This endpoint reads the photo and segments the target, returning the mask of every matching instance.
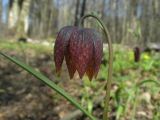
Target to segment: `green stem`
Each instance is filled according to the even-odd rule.
[[[135,98],[134,96],[135,101],[134,99],[133,110],[131,120],[135,120],[136,110],[138,102],[138,98],[137,98],[139,93],[139,89],[137,88],[136,87],[135,94]]]
[[[107,28],[106,27],[102,20],[100,20],[97,16],[90,14],[86,14],[88,15],[83,16],[80,20],[79,24],[81,24],[83,20],[89,17],[95,18],[101,26],[102,30],[103,30],[108,43],[109,55],[109,60],[108,75],[108,79],[106,85],[106,95],[104,101],[105,105],[103,115],[103,120],[107,120],[109,119],[108,114],[109,108],[110,92],[112,80],[112,76],[113,60],[113,51],[111,39],[110,35]]]

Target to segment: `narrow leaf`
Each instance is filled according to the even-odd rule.
[[[86,110],[74,99],[61,88],[52,81],[50,80],[45,76],[39,72],[35,70],[29,66],[14,58],[0,52],[0,54],[8,59],[19,66],[20,67],[27,71],[28,72],[41,81],[54,90],[59,94],[63,96],[65,98],[71,103],[85,114],[92,120],[96,120],[97,119],[93,116]]]

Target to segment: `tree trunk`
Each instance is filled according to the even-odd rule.
[[[81,15],[79,16],[83,17],[85,13],[86,4],[86,0],[83,0],[81,10]]]
[[[105,6],[106,0],[103,0],[102,4],[101,15],[102,21],[104,19],[105,13]]]
[[[19,37],[23,37],[27,35],[29,24],[29,20],[28,22],[29,16],[29,11],[31,0],[26,0],[24,1],[22,0],[21,3],[18,3],[20,11],[19,10],[20,14],[19,12],[19,17],[17,25],[17,30]]]
[[[2,0],[0,0],[0,24],[2,20]]]
[[[118,42],[119,44],[120,39],[119,34],[120,30],[119,32],[119,23],[118,25],[119,19],[119,3],[118,2],[119,0],[114,1],[116,2],[115,5],[115,36],[116,42]]]
[[[80,17],[83,17],[85,13],[86,4],[86,0],[83,0],[81,8],[81,13]],[[82,26],[84,22],[82,20]]]
[[[79,1],[81,0],[77,0],[76,3],[75,18],[75,20],[74,25],[77,26],[78,25],[79,15]]]
[[[13,0],[15,1],[11,0],[9,2],[9,7],[8,20],[8,28],[12,28],[16,27],[16,26],[18,19],[19,15],[18,17],[19,10],[18,5],[18,0]]]
[[[149,22],[148,9],[148,1],[143,1],[142,4],[144,8],[143,8],[141,21],[142,33],[143,38],[142,36],[143,42],[144,47],[148,46],[147,45],[147,43],[149,39],[148,40],[149,30]]]
[[[123,3],[124,5],[124,9],[126,13],[127,14],[123,17],[122,28],[122,32],[123,30],[122,34],[122,38],[121,42],[122,44],[126,41],[127,41],[128,30],[127,25],[128,21],[127,20],[127,16],[128,16],[127,12],[129,9],[129,2],[128,1]]]

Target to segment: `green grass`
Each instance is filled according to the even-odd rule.
[[[154,120],[159,120],[160,118],[160,112],[156,111],[160,109],[160,103],[160,99],[159,95],[160,91],[160,53],[153,52],[149,53],[142,53],[141,55],[141,59],[138,63],[134,62],[134,55],[133,50],[128,48],[123,49],[125,48],[122,46],[116,46],[115,44],[114,48],[114,52],[113,73],[113,83],[115,87],[116,88],[113,88],[111,92],[112,99],[112,103],[111,109],[115,108],[115,112],[116,118],[118,120],[123,120],[128,119],[132,120],[139,119],[145,119],[146,117],[150,117]],[[103,87],[104,82],[107,78],[107,70],[108,64],[105,65],[101,65],[101,68],[99,72],[97,80],[92,81],[89,89],[95,89],[92,85],[96,84],[96,88],[94,95],[93,94],[89,96],[84,93],[86,92],[82,92],[85,98],[87,96],[86,102],[88,98],[92,98],[95,96],[101,96],[102,91],[101,87]],[[104,60],[108,62],[108,51],[104,50]],[[146,116],[142,116],[138,115],[138,112],[142,112],[140,111],[146,112]],[[87,85],[89,84],[84,85],[84,89],[89,86]],[[149,113],[153,114],[151,116],[147,115]],[[85,78],[84,81],[87,81],[87,78]],[[151,105],[154,108],[150,108]],[[142,118],[138,118],[138,116],[140,117]]]
[[[6,51],[17,51],[15,52],[29,51],[36,52],[38,54],[47,53],[51,54],[51,53],[53,50],[52,45],[47,46],[40,44],[27,43],[19,42],[4,41],[0,41],[0,50],[3,51],[1,50]]]

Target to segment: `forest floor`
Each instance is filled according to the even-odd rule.
[[[67,117],[71,115],[77,111],[79,113],[75,107],[62,97],[47,87],[40,81],[35,78],[14,64],[4,58],[0,56],[0,120],[67,120]],[[160,120],[160,113],[157,111],[160,111],[160,89],[159,85],[152,83],[142,86],[140,90],[135,88],[137,81],[142,80],[151,80],[160,82],[160,75],[157,73],[160,72],[160,62],[156,61],[160,58],[160,53],[154,53],[154,58],[144,55],[144,59],[148,59],[152,58],[154,61],[138,65],[133,63],[129,64],[124,62],[123,58],[119,57],[119,52],[115,52],[115,58],[120,60],[114,64],[113,83],[112,88],[110,104],[111,104],[111,109],[110,116],[111,120],[129,120],[133,119],[140,120]],[[63,67],[62,72],[60,77],[56,76],[54,65],[53,56],[53,49],[51,46],[47,47],[39,45],[34,45],[26,43],[11,43],[13,44],[7,43],[0,43],[0,51],[1,51],[22,61],[28,64],[44,74],[52,80],[57,84],[62,87],[73,96],[84,106],[97,117],[102,118],[102,114],[103,104],[101,101],[95,106],[95,101],[99,98],[105,94],[103,87],[99,88],[101,86],[105,83],[107,72],[106,65],[105,67],[107,55],[103,58],[103,66],[102,66],[97,80],[93,80],[91,83],[85,76],[84,80],[80,80],[76,74],[72,80],[70,80],[68,74],[66,66],[64,64]],[[87,119],[83,114],[78,114],[78,116],[72,120],[85,120]],[[141,66],[141,69],[136,67]],[[131,57],[130,53],[128,53]],[[150,67],[148,64],[150,63]],[[134,91],[138,91],[138,93]]]

